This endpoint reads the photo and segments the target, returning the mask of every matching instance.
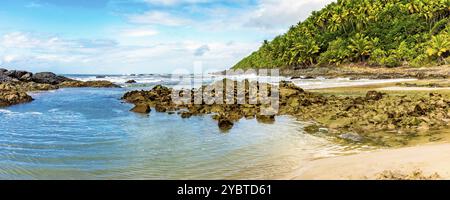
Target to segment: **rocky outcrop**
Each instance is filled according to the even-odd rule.
[[[138,83],[134,80],[129,80],[124,83],[131,84]]]
[[[450,125],[450,98],[441,94],[431,93],[424,95],[417,94],[400,96],[396,95],[389,95],[375,91],[368,91],[365,96],[350,97],[346,96],[323,95],[305,91],[289,82],[280,82],[279,87],[279,109],[276,115],[261,115],[262,104],[208,104],[204,102],[194,105],[196,92],[203,90],[209,86],[191,90],[187,96],[188,100],[183,104],[174,103],[171,96],[172,92],[181,92],[162,86],[157,86],[149,91],[131,91],[122,96],[125,101],[135,104],[146,104],[162,112],[170,112],[177,111],[181,117],[187,118],[192,116],[210,114],[217,123],[220,129],[225,130],[232,128],[234,123],[244,118],[249,119],[255,118],[262,123],[273,123],[278,115],[289,115],[295,117],[299,120],[314,122],[314,126],[305,127],[306,131],[312,134],[325,132],[338,138],[354,142],[368,142],[379,145],[388,145],[392,142],[404,141],[411,137],[430,130],[445,128]],[[390,137],[380,137],[379,132],[389,132]],[[216,93],[212,91],[205,95],[222,95],[226,97],[225,93]],[[224,80],[225,90],[235,90],[237,89],[226,85]],[[249,98],[249,91],[245,90],[246,98]],[[235,92],[234,100],[237,100]],[[246,86],[250,82],[246,81]]]
[[[19,81],[16,79],[12,78],[1,72],[0,73],[0,83],[6,82]]]
[[[218,120],[218,125],[221,130],[226,131],[231,129],[234,125],[234,124],[229,118],[225,117],[220,117]]]
[[[63,87],[120,87],[108,81],[91,81],[85,82],[73,80],[63,76],[60,76],[50,72],[43,72],[34,74],[30,72],[17,70],[8,70],[1,68],[0,71],[0,89],[1,93],[0,100],[0,106],[8,106],[20,103],[30,102],[33,99],[25,93],[31,91],[41,91],[54,90]]]
[[[29,102],[33,100],[31,96],[30,96],[24,92],[19,91],[5,90],[0,89],[0,107],[9,106],[17,104]]]
[[[60,87],[48,84],[42,84],[31,82],[24,83],[22,82],[9,82],[7,83],[0,83],[0,90],[19,91],[23,92],[34,91],[45,91],[58,89]]]
[[[151,111],[151,109],[149,105],[145,104],[140,104],[136,105],[134,108],[133,107],[130,111],[138,113],[147,114],[145,113],[150,113]]]
[[[85,81],[87,82],[71,80],[69,81],[62,82],[59,84],[57,84],[61,87],[87,87],[104,88],[119,88],[120,86],[113,83],[109,81]]]
[[[74,81],[71,79],[67,78],[63,76],[59,76],[51,72],[41,72],[33,75],[32,78],[33,82],[40,83],[55,85],[59,84],[66,81]]]

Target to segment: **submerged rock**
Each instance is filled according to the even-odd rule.
[[[138,83],[134,80],[129,80],[124,83],[131,84]]]
[[[315,124],[314,124],[312,125],[311,125],[304,127],[304,131],[310,134],[312,134],[316,133],[320,131],[319,129],[320,127]]]
[[[146,114],[151,112],[151,109],[149,105],[147,104],[139,104],[137,105],[129,111],[140,113]]]
[[[362,138],[359,134],[353,133],[347,133],[339,135],[339,138],[354,142],[362,142],[363,140],[363,136]]]
[[[180,118],[190,118],[192,115],[192,113],[188,112],[181,112],[180,116],[182,117]]]

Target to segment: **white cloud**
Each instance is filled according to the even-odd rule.
[[[83,73],[94,73],[102,71],[109,73],[168,72],[175,67],[191,67],[195,61],[203,61],[205,68],[216,68],[223,69],[228,68],[259,47],[261,38],[268,39],[287,30],[291,26],[304,19],[314,10],[318,10],[334,0],[260,0],[256,7],[247,6],[239,8],[219,5],[215,6],[200,6],[195,4],[207,2],[204,0],[145,0],[150,6],[161,8],[160,10],[150,10],[144,13],[125,16],[129,24],[116,28],[109,34],[105,34],[105,38],[112,39],[69,39],[59,36],[35,33],[11,32],[0,36],[0,63],[8,63],[26,69],[31,66],[35,66],[41,69],[51,66],[53,71],[59,69],[64,72]],[[246,0],[233,0],[234,3]]]
[[[3,62],[5,63],[9,63],[13,61],[19,57],[16,55],[4,55],[2,59]]]
[[[157,31],[153,29],[132,29],[128,30],[124,30],[122,34],[127,37],[142,37],[153,36],[158,34],[158,31]]]
[[[133,15],[129,16],[129,21],[133,23],[140,24],[160,25],[169,26],[179,26],[188,24],[191,21],[189,20],[178,17],[175,16],[169,13],[160,11],[150,11],[143,14],[137,15]]]
[[[150,4],[157,5],[161,5],[170,6],[177,5],[182,3],[187,4],[204,3],[208,2],[208,0],[143,0],[146,2]]]
[[[249,19],[246,23],[246,25],[251,26],[258,27],[266,29],[271,29],[279,27],[284,27],[297,24],[300,20],[304,20],[309,16],[311,12],[315,10],[319,10],[328,4],[336,0],[262,0],[257,10],[249,14],[247,17]]]
[[[210,49],[208,45],[202,45],[202,46],[196,49],[194,53],[195,56],[202,56],[206,53],[210,51]]]
[[[57,72],[61,71],[65,73],[136,73],[141,72],[145,73],[170,72],[176,68],[184,68],[191,70],[195,61],[203,61],[205,68],[216,68],[222,70],[231,66],[259,45],[258,43],[250,43],[208,42],[196,40],[189,40],[178,42],[161,42],[148,45],[130,45],[118,44],[117,42],[105,40],[95,40],[81,39],[75,40],[52,36],[45,36],[18,32],[14,32],[0,36],[0,63],[7,63],[10,68],[17,68],[34,71],[49,70]]]
[[[27,8],[39,8],[43,6],[44,5],[35,2],[31,2],[27,4],[24,6]]]

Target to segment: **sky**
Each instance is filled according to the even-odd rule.
[[[178,69],[185,69],[191,71],[196,63],[200,63],[203,69],[212,71],[227,69],[258,48],[264,39],[270,40],[274,37],[287,31],[289,27],[307,18],[312,11],[321,9],[333,0],[75,0],[0,0],[0,67],[11,69],[18,69],[36,72],[41,71],[50,71],[58,73],[112,74],[147,73],[170,73]]]

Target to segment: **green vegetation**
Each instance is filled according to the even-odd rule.
[[[275,37],[272,41],[265,41],[258,51],[253,53],[235,65],[233,69],[258,68],[295,67],[305,67],[321,65],[337,65],[355,62],[377,66],[395,67],[400,65],[419,66],[430,64],[436,65],[447,64],[449,60],[450,50],[450,0],[340,0],[330,4],[320,11],[314,12],[309,18],[295,26],[291,27],[288,32],[283,35]]]

